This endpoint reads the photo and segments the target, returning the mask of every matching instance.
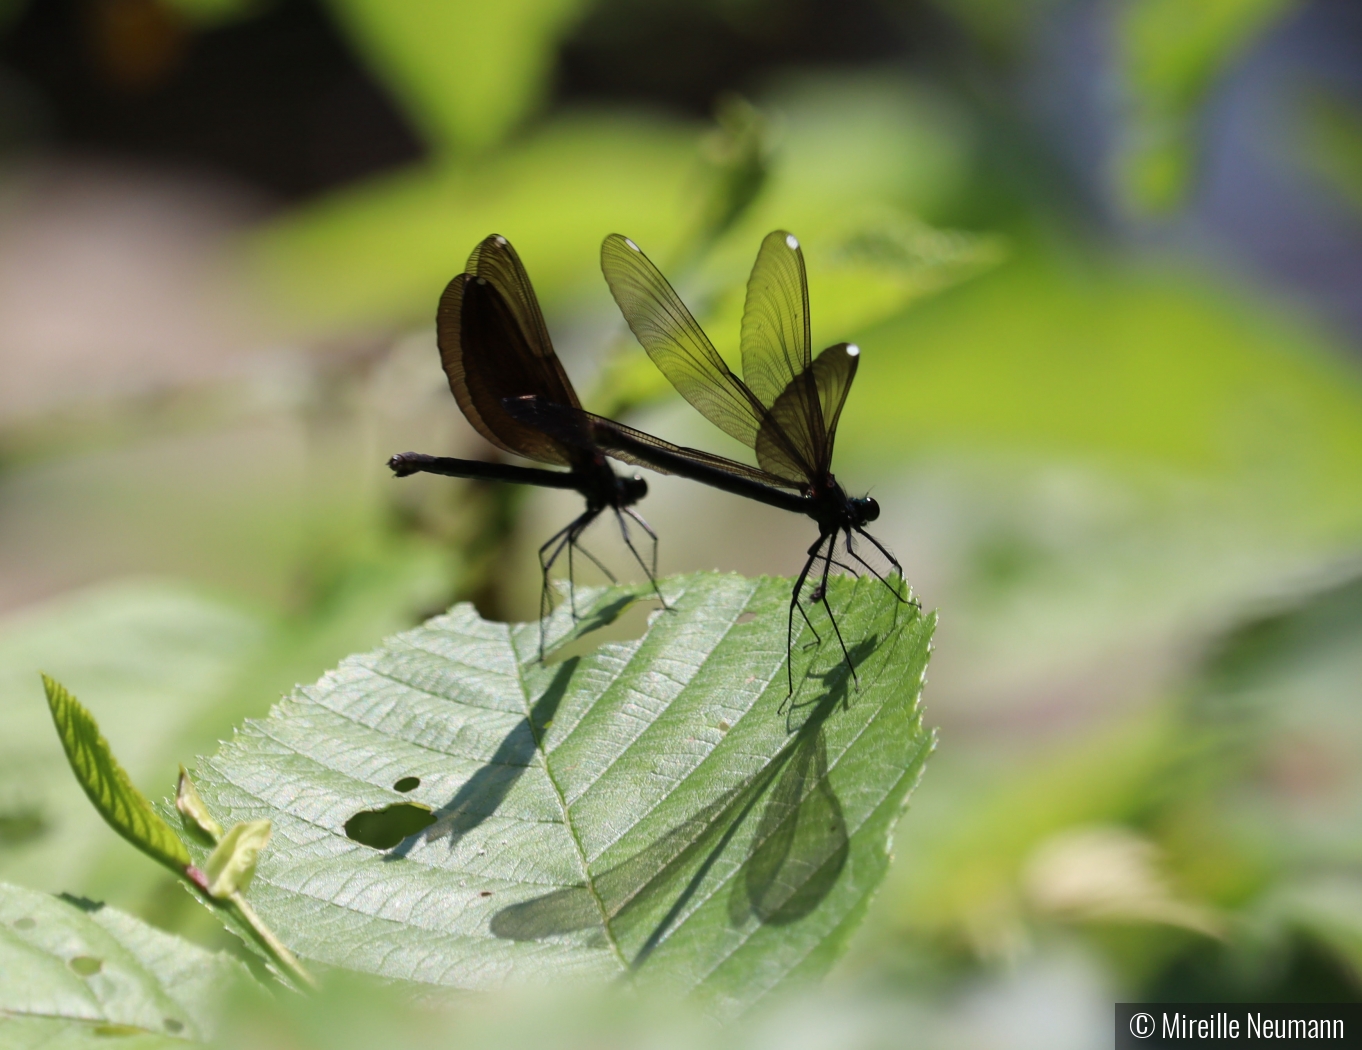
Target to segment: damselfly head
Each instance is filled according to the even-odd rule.
[[[871,497],[862,497],[849,500],[853,514],[859,519],[855,524],[862,525],[876,521],[880,514],[880,507],[877,501]]]
[[[630,506],[646,497],[648,490],[648,485],[644,478],[638,475],[620,479],[620,490],[623,497],[624,506]]]

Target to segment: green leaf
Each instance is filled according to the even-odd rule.
[[[697,225],[696,245],[702,248],[725,233],[760,195],[770,174],[771,130],[764,114],[743,97],[731,93],[717,100],[715,115],[716,127],[701,140],[701,155],[712,181],[700,211],[701,217]]]
[[[271,825],[268,819],[238,823],[228,830],[204,863],[203,872],[207,880],[207,893],[217,899],[225,899],[245,890],[253,877],[259,855],[268,842],[271,834]]]
[[[696,993],[720,1013],[735,1013],[785,981],[821,975],[839,953],[888,865],[890,835],[933,743],[920,721],[919,698],[935,618],[899,601],[879,582],[833,579],[829,594],[861,680],[854,689],[825,619],[811,611],[825,641],[815,646],[807,626],[795,637],[795,697],[785,703],[789,580],[698,574],[662,581],[671,610],[654,614],[643,637],[545,665],[537,662],[540,626],[486,623],[464,604],[366,655],[352,657],[313,686],[299,690],[200,766],[196,779],[206,801],[223,822],[269,819],[276,834],[252,885],[252,905],[287,945],[306,958],[390,978],[469,988],[570,976],[619,977]],[[436,822],[387,851],[369,848],[345,835],[351,817],[404,802],[431,806]],[[643,592],[620,588],[577,593],[588,622],[605,622]],[[550,619],[551,639],[570,625],[562,608]]]
[[[36,671],[40,667],[89,702],[114,743],[120,761],[135,783],[170,785],[175,775],[176,761],[226,736],[240,716],[223,720],[217,707],[237,676],[262,655],[268,624],[188,586],[157,581],[117,582],[73,593],[18,612],[0,621],[0,696],[4,696],[4,732],[0,739],[0,828],[0,879],[29,885],[60,888],[104,899],[133,911],[166,876],[109,835],[68,768]],[[276,698],[291,681],[309,680],[295,675],[276,688]],[[254,713],[267,709],[258,696]]]
[[[430,556],[412,556],[379,565],[362,564],[333,586],[328,600],[312,613],[286,618],[229,602],[184,583],[149,580],[114,582],[60,596],[0,618],[0,696],[4,697],[3,733],[0,737],[0,879],[41,888],[58,888],[104,900],[164,927],[187,933],[184,923],[201,924],[194,934],[212,935],[218,923],[171,883],[171,876],[111,836],[68,768],[36,671],[40,667],[88,702],[132,782],[150,787],[173,784],[179,760],[215,747],[245,717],[258,716],[297,682],[310,681],[344,656],[412,623],[412,609],[433,606],[433,587],[444,593],[440,564]],[[164,816],[179,833],[182,819],[172,811]]]
[[[0,1046],[116,1045],[121,1048],[183,1047],[186,1040],[205,1040],[215,1034],[217,1002],[229,988],[253,985],[245,967],[227,954],[210,952],[151,927],[118,910],[90,901],[60,898],[0,882]],[[123,1037],[112,1045],[107,1036]]]
[[[720,137],[703,141],[693,124],[619,114],[579,114],[545,123],[493,154],[369,180],[297,208],[252,234],[245,258],[260,291],[300,323],[337,328],[396,321],[429,325],[430,310],[447,281],[460,270],[472,245],[494,230],[516,244],[549,315],[569,296],[580,295],[573,312],[586,306],[618,319],[599,270],[600,239],[613,229],[629,234],[675,279],[677,257],[730,215],[734,222],[705,263],[701,291],[734,289],[740,315],[743,287],[762,236],[774,227],[788,228],[820,252],[839,253],[846,239],[877,227],[885,214],[928,212],[955,192],[967,169],[964,127],[941,99],[896,76],[805,76],[769,100],[781,128],[778,147],[768,159],[754,128],[733,127],[735,119],[757,120],[725,109]],[[832,322],[832,342],[849,334],[830,312],[846,289],[843,281],[826,297],[818,289],[821,273],[810,255],[816,325]],[[901,267],[877,277],[878,299],[904,304],[892,291],[906,282]],[[871,317],[855,306],[861,325],[885,316],[883,301]],[[716,173],[712,151],[717,141],[728,174]]]
[[[1355,971],[1362,963],[1362,883],[1354,876],[1339,874],[1288,877],[1281,885],[1268,893],[1255,909],[1257,916],[1271,925],[1301,931],[1332,950]]]
[[[1294,531],[1318,531],[1322,522],[1354,543],[1362,512],[1362,384],[1337,347],[1286,323],[1272,310],[1186,273],[1095,266],[1074,280],[1056,260],[1024,256],[858,337],[863,353],[860,379],[838,433],[841,464],[903,470],[902,463],[936,449],[987,449],[1096,464],[1135,478],[1152,468],[1238,489],[1259,520],[1290,523]]]
[[[223,835],[223,828],[209,812],[185,768],[181,765],[177,787],[175,806],[187,831],[213,845],[217,844]]]
[[[1005,62],[1015,61],[1036,36],[1036,27],[1061,0],[934,0],[934,4],[949,14],[974,36],[991,58]]]
[[[178,873],[191,863],[184,844],[132,783],[110,750],[93,717],[62,685],[43,674],[43,681],[52,717],[72,770],[91,802],[110,827],[143,852]]]

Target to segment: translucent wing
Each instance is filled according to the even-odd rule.
[[[533,287],[515,250],[505,238],[499,235],[489,235],[470,253],[466,274],[482,278],[492,285],[502,297],[521,335],[516,345],[526,358],[519,364],[526,376],[537,376],[535,391],[561,403],[578,404],[576,394],[553,348]],[[446,317],[443,309],[437,325],[442,354],[461,346],[461,338],[445,338],[457,335],[458,314]],[[475,348],[464,346],[464,352],[479,352]]]
[[[855,376],[859,361],[860,350],[855,344],[839,343],[822,350],[814,362],[812,368],[825,429],[824,443],[819,467],[822,472],[830,471],[837,428],[841,412]]]
[[[452,280],[441,299],[437,323],[441,358],[454,398],[467,419],[488,441],[507,451],[548,463],[571,466],[577,450],[510,416],[502,405],[505,399],[531,394],[577,403],[562,370],[546,367],[546,359],[535,352],[510,304],[489,280],[465,272]]]
[[[859,360],[859,349],[853,344],[842,343],[826,348],[805,372],[795,378],[776,400],[758,435],[756,450],[759,464],[769,472],[791,476],[803,471],[807,477],[820,477],[830,471],[837,424]]]
[[[764,406],[770,407],[811,364],[809,310],[806,274],[802,251],[796,238],[785,230],[775,230],[764,238],[748,281],[741,331],[742,379]]]
[[[715,425],[752,448],[764,414],[762,404],[751,390],[731,371],[667,280],[633,242],[619,234],[611,234],[602,242],[601,266],[614,298],[634,334],[660,370],[684,398]]]
[[[822,447],[822,416],[818,404],[816,383],[811,369],[793,379],[771,407],[758,433],[755,449],[758,463],[765,470],[785,477],[811,479],[820,475],[818,454],[805,451]],[[810,414],[808,407],[811,402],[815,410]]]

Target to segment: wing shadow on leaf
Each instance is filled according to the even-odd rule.
[[[554,717],[580,659],[574,656],[562,662],[545,690],[532,706],[529,716],[521,721],[506,735],[489,761],[462,785],[451,800],[434,813],[435,821],[421,831],[406,838],[385,855],[384,861],[403,859],[421,842],[449,838],[451,848],[467,833],[477,827],[497,810],[535,757],[544,728]]]
[[[730,923],[740,927],[753,915],[760,923],[787,924],[809,914],[830,892],[846,862],[850,846],[842,808],[828,780],[824,723],[840,703],[846,704],[850,680],[843,665],[823,676],[827,691],[799,712],[806,715],[777,754],[759,771],[728,790],[635,855],[598,875],[591,885],[568,887],[502,909],[491,919],[490,932],[504,939],[527,941],[607,928],[616,942],[643,940],[630,965],[637,970],[675,927],[744,823],[764,800],[766,805],[746,858],[736,868],[728,909]],[[878,635],[863,640],[852,649],[853,662],[860,663],[877,647]]]
[[[758,845],[745,863],[740,878],[735,879],[729,902],[730,924],[741,927],[751,915],[763,923],[784,926],[808,915],[833,887],[845,864],[849,851],[849,841],[841,804],[827,780],[826,745],[822,727],[801,743],[785,767],[764,808],[756,838]]]

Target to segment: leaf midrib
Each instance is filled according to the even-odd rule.
[[[534,725],[533,713],[522,665],[516,652],[511,630],[508,625],[505,632],[506,640],[515,660],[516,673],[526,720],[531,732],[536,750],[542,761],[546,778],[553,791],[563,816],[563,822],[575,850],[586,888],[599,913],[605,938],[620,965],[622,972],[627,972],[628,966],[608,921],[608,912],[597,890],[590,866],[563,791],[554,774],[545,748],[541,730]]]
[[[675,702],[709,665],[722,642],[727,639],[737,623],[737,618],[747,610],[759,586],[750,586],[739,610],[729,621],[716,642],[704,656],[688,680],[678,683],[678,693],[668,704]],[[621,761],[635,749],[646,736],[648,731],[658,724],[658,718],[647,724],[642,732],[637,734],[590,779],[584,783],[573,799],[573,804],[580,802]],[[597,860],[627,834],[654,813],[677,788],[694,774],[713,752],[712,747],[710,752],[678,781],[663,799],[659,800],[627,828],[603,845],[596,855]],[[642,652],[644,647],[640,644],[622,666],[619,674],[612,679],[610,688],[614,688],[625,671]],[[563,746],[581,728],[582,722],[578,722],[569,735],[555,745],[555,750]],[[757,695],[757,702],[763,697],[770,684],[769,678]],[[596,703],[604,699],[607,690],[602,692]],[[744,717],[750,712],[750,706]]]

